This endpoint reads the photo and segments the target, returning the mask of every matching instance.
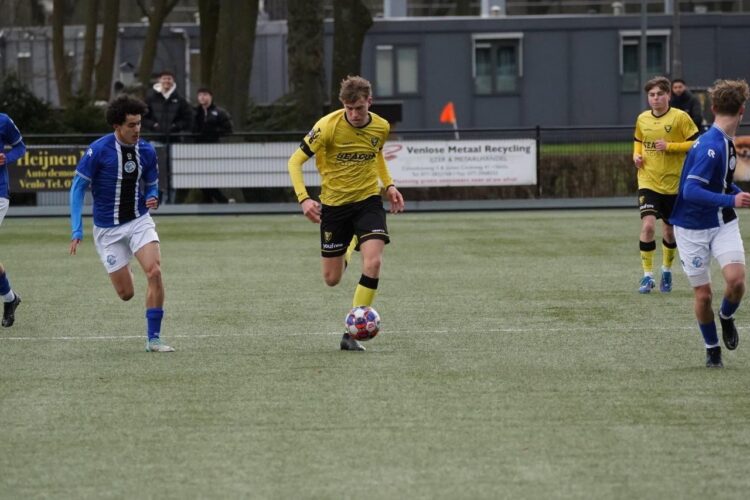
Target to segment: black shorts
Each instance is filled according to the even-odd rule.
[[[678,195],[663,194],[647,189],[638,189],[638,201],[641,218],[651,215],[655,216],[657,219],[661,218],[665,223],[669,224],[669,220]]]
[[[383,207],[382,199],[378,194],[358,202],[337,206],[322,205],[322,211],[320,227],[321,247],[321,256],[326,257],[337,257],[345,254],[353,236],[357,235],[358,239],[357,250],[362,242],[372,239],[384,240],[386,244],[390,241],[387,229],[385,211]]]

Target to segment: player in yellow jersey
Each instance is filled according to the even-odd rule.
[[[666,77],[657,77],[648,81],[644,87],[650,109],[640,114],[637,119],[635,128],[633,161],[637,169],[638,189],[638,199],[641,219],[640,242],[641,261],[644,274],[639,286],[639,293],[650,293],[655,286],[653,264],[656,247],[655,237],[656,219],[662,218],[662,242],[663,256],[660,285],[660,292],[670,292],[672,288],[671,268],[676,254],[676,245],[673,228],[669,220],[677,195],[680,175],[686,154],[699,132],[695,124],[687,113],[669,106],[671,83]]]
[[[288,168],[298,201],[304,214],[311,222],[320,224],[322,272],[325,283],[331,287],[339,283],[352,252],[356,247],[362,255],[362,273],[352,301],[353,306],[371,306],[377,290],[384,246],[390,241],[381,194],[383,186],[389,200],[391,214],[404,210],[404,199],[394,184],[381,151],[390,131],[390,123],[368,110],[372,103],[371,84],[360,76],[349,76],[341,82],[339,98],[344,107],[321,118],[304,138],[300,146],[289,159]],[[313,155],[316,159],[316,165],[321,177],[320,203],[309,196],[303,180],[302,166]],[[363,345],[345,333],[340,344],[342,350],[364,351]]]

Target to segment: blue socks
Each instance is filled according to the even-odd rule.
[[[714,347],[720,344],[719,343],[717,332],[716,325],[714,321],[707,324],[699,324],[700,331],[703,337],[706,348]]]
[[[160,335],[161,323],[164,313],[163,308],[148,308],[146,311],[147,329],[148,339],[158,339]]]
[[[720,316],[725,319],[731,318],[738,308],[741,303],[732,303],[725,297],[722,301],[720,309]]]
[[[7,294],[11,291],[11,287],[8,279],[6,273],[2,273],[1,275],[0,273],[0,295],[5,295]]]

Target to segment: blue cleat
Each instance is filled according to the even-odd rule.
[[[655,287],[655,283],[653,277],[649,276],[644,276],[640,282],[639,293],[643,294],[650,293],[653,288]]]
[[[664,293],[668,293],[672,291],[672,275],[671,271],[663,271],[660,282],[660,292]]]

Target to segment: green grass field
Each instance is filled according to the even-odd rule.
[[[172,354],[144,353],[144,278],[137,269],[137,297],[126,304],[117,299],[87,234],[78,256],[68,257],[69,229],[67,219],[7,219],[0,230],[2,260],[22,301],[14,327],[0,331],[0,498],[317,498],[321,499],[634,498],[746,498],[750,487],[747,458],[750,453],[750,337],[750,306],[739,310],[740,348],[725,355],[723,371],[705,369],[703,344],[693,319],[691,291],[678,269],[673,294],[639,295],[638,216],[634,210],[408,214],[388,218],[393,241],[387,248],[376,307],[383,318],[383,330],[364,353],[340,352],[337,345],[361,266],[355,262],[339,287],[326,288],[320,277],[317,228],[300,216],[157,217],[167,298],[163,337],[178,350]],[[744,216],[743,233],[750,238],[750,216]]]

